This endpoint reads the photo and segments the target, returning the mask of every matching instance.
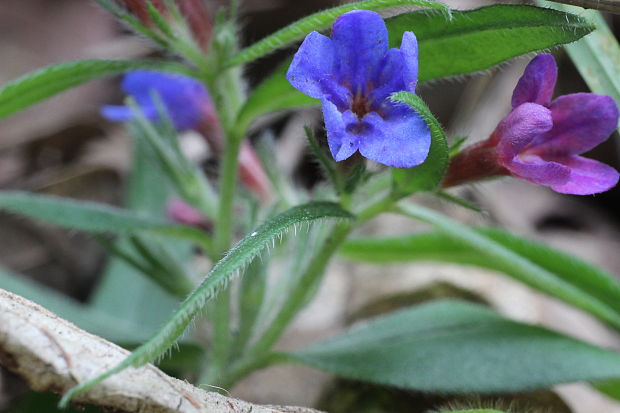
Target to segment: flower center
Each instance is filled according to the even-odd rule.
[[[359,93],[354,96],[351,106],[351,111],[356,114],[359,119],[361,119],[370,112],[370,102],[367,97]]]

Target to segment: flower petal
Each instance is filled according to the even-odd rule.
[[[403,57],[404,66],[404,70],[402,75],[405,85],[407,91],[414,93],[416,88],[418,75],[418,45],[417,40],[413,32],[406,31],[403,35],[400,50]]]
[[[327,133],[328,145],[333,156],[336,161],[341,161],[348,158],[358,150],[360,139],[359,134],[351,133],[349,131],[352,125],[354,126],[359,123],[357,117],[350,111],[341,113],[331,101],[324,100],[322,107],[325,121],[325,125]]]
[[[558,97],[550,106],[553,119],[553,129],[540,138],[532,150],[541,156],[549,155],[554,156],[565,156],[581,154],[591,149],[607,139],[617,127],[619,114],[617,106],[613,99],[608,96],[586,93],[578,93]]]
[[[549,54],[540,54],[533,59],[526,67],[524,73],[518,82],[514,90],[512,98],[512,107],[514,108],[526,102],[535,103],[542,105],[547,106],[551,100],[557,78],[557,67],[554,57]]]
[[[321,99],[327,99],[332,101],[341,107],[346,105],[346,97],[348,90],[338,84],[335,75],[335,53],[333,44],[331,39],[316,32],[312,32],[307,36],[295,55],[286,76],[291,85],[300,91],[314,98]]]
[[[157,94],[165,106],[174,125],[177,130],[192,129],[199,123],[203,116],[206,107],[211,105],[210,96],[202,83],[192,78],[179,75],[149,71],[133,71],[126,75],[122,84],[123,90],[128,94],[134,97],[138,105],[146,112],[156,107],[153,98],[153,93]]]
[[[567,183],[560,185],[551,186],[554,191],[567,194],[582,195],[588,195],[603,192],[613,187],[618,183],[619,177],[619,173],[613,168],[607,165],[591,159],[577,156],[572,156],[561,160],[562,163],[571,169],[571,174]]]
[[[534,103],[524,103],[513,110],[499,123],[493,134],[493,139],[499,139],[498,148],[499,161],[504,164],[512,162],[512,159],[524,148],[538,137],[551,129],[553,125],[552,120],[551,111],[545,107]]]
[[[377,73],[372,78],[373,83],[377,88],[373,90],[369,93],[369,99],[372,103],[371,109],[378,110],[384,102],[388,96],[398,91],[406,90],[403,74],[405,70],[403,58],[401,52],[394,48],[387,51],[381,63],[378,67]]]
[[[379,14],[365,10],[356,10],[341,15],[335,22],[333,26],[332,39],[336,56],[338,79],[339,83],[349,87],[353,94],[359,93],[366,94],[368,81],[380,63],[388,49],[388,33],[384,22]]]
[[[550,186],[555,185],[561,185],[567,183],[571,174],[570,168],[559,163],[555,162],[546,161],[535,155],[529,155],[525,157],[516,156],[511,162],[503,164],[511,173],[517,177],[533,183]]]
[[[100,112],[103,117],[111,121],[119,122],[123,122],[131,120],[134,118],[133,114],[130,108],[126,106],[110,105],[105,105],[101,108]]]
[[[375,112],[368,113],[362,120],[364,127],[364,132],[359,145],[360,153],[366,158],[385,165],[400,168],[409,168],[423,163],[428,155],[431,140],[430,131],[425,122],[417,113],[408,107],[401,105],[395,105],[384,119]]]
[[[126,106],[112,105],[104,105],[101,109],[100,114],[105,118],[111,121],[120,122],[124,122],[132,120],[135,118],[133,111],[130,107]],[[156,108],[152,106],[143,105],[139,107],[139,108],[146,119],[151,120],[157,120],[158,116]]]
[[[387,97],[393,93],[406,90],[415,93],[417,80],[418,64],[417,57],[418,51],[416,37],[410,32],[403,33],[403,39],[400,50],[394,48],[387,51],[376,71],[375,75],[371,78],[376,89],[372,90],[369,95],[373,110],[379,109]]]

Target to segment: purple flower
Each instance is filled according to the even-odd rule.
[[[498,160],[512,175],[536,184],[550,186],[555,192],[580,195],[594,194],[608,190],[618,182],[619,174],[615,169],[597,161],[579,156],[606,140],[617,127],[619,115],[617,105],[611,97],[589,93],[579,93],[561,96],[551,101],[557,77],[557,68],[553,55],[543,54],[534,58],[526,68],[513,93],[511,113],[500,122],[492,138],[497,140]]]
[[[415,92],[418,70],[417,57],[418,51],[416,38],[412,32],[404,32],[400,49],[388,49],[388,36],[386,27],[379,14],[370,11],[358,10],[341,15],[334,23],[331,39],[316,32],[310,33],[299,48],[287,73],[287,79],[297,89],[310,96],[321,100],[327,133],[328,144],[335,161],[341,161],[348,158],[358,150],[364,157],[389,166],[407,168],[421,164],[427,157],[430,145],[430,132],[424,120],[408,106],[391,101],[389,97],[393,92],[404,91]]]
[[[158,94],[175,128],[180,131],[196,128],[207,116],[212,116],[212,105],[210,97],[204,85],[198,81],[186,76],[149,71],[134,71],[127,74],[122,83],[122,90],[135,99],[145,117],[150,120],[158,120],[159,114],[152,93]],[[102,115],[110,120],[123,122],[134,118],[131,107],[107,105],[102,108]]]
[[[611,97],[589,93],[578,93],[561,96],[551,101],[557,77],[557,66],[552,55],[540,54],[528,64],[513,93],[512,100],[512,111],[500,122],[490,138],[463,150],[452,160],[442,185],[447,187],[500,175],[510,175],[537,184],[549,186],[556,192],[579,195],[587,195],[605,191],[616,185],[620,176],[615,169],[597,161],[579,156],[606,140],[618,125],[619,112],[616,104]]]

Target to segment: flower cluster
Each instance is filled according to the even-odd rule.
[[[357,151],[370,160],[396,168],[409,168],[420,164],[426,159],[430,145],[430,132],[424,120],[409,107],[390,100],[390,95],[399,91],[415,92],[418,70],[417,54],[418,50],[416,38],[412,32],[404,32],[400,49],[389,49],[387,29],[380,15],[372,11],[356,10],[342,15],[334,22],[331,39],[316,32],[308,35],[295,55],[287,74],[287,80],[297,89],[310,96],[321,100],[330,151],[337,162],[347,159]]]
[[[499,175],[510,175],[536,184],[545,185],[560,193],[584,195],[606,191],[616,185],[619,175],[615,169],[597,161],[579,156],[606,140],[618,125],[619,112],[616,104],[611,97],[589,93],[578,93],[561,96],[551,101],[557,77],[557,66],[552,55],[540,54],[530,62],[513,92],[511,112],[501,121],[489,139],[467,148],[454,158],[444,180],[445,187]]]

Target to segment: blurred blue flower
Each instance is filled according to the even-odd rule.
[[[335,160],[340,161],[348,158],[358,150],[364,157],[385,165],[401,168],[408,168],[421,164],[427,157],[430,145],[430,132],[424,120],[408,106],[390,100],[390,95],[399,91],[415,92],[418,70],[417,57],[418,53],[417,40],[412,32],[404,32],[400,49],[388,49],[388,35],[386,27],[379,14],[364,10],[357,10],[342,15],[334,23],[331,39],[316,32],[310,33],[299,48],[287,73],[287,79],[297,89],[310,96],[321,100],[329,147]]]
[[[124,78],[122,84],[123,91],[134,98],[146,118],[150,120],[158,120],[159,114],[153,97],[155,93],[164,105],[175,129],[181,131],[195,128],[213,112],[212,104],[209,94],[203,84],[192,78],[180,75],[141,70],[128,73]],[[130,107],[124,106],[107,105],[102,108],[101,112],[103,116],[109,120],[123,122],[133,119],[134,115]]]

